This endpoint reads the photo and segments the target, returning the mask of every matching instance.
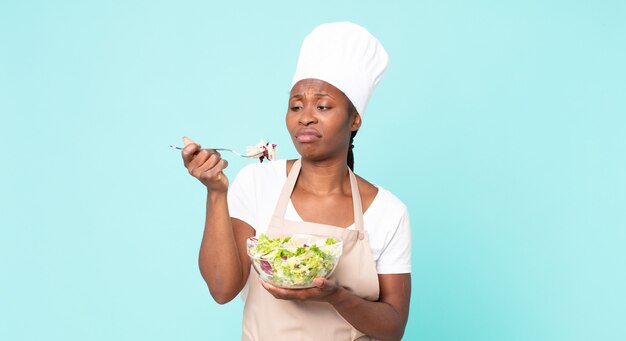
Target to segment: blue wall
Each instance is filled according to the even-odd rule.
[[[320,2],[100,1],[4,1],[0,6],[0,193],[0,338],[8,340],[179,340],[238,339],[240,332],[242,302],[220,306],[212,301],[197,269],[197,253],[203,226],[204,190],[182,167],[179,154],[168,148],[186,134],[208,146],[225,146],[242,149],[262,137],[278,144],[282,158],[297,157],[283,124],[289,85],[302,38],[320,22],[348,20],[363,24],[383,42],[391,57],[390,66],[370,104],[356,142],[356,173],[395,192],[410,208],[413,231],[413,296],[405,340],[626,340],[626,250],[626,3],[622,1],[415,1],[388,3],[373,1]],[[248,161],[232,159],[227,174],[232,178]]]

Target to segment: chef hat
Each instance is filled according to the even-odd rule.
[[[295,74],[292,81],[292,88],[299,80],[311,78],[322,80],[334,86],[343,92],[351,101],[362,117],[372,92],[382,77],[388,63],[388,56],[380,42],[363,27],[349,22],[326,23],[317,27],[305,38],[302,44]]]

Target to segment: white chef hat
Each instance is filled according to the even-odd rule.
[[[388,64],[388,55],[379,41],[363,27],[349,22],[326,23],[317,27],[305,38],[302,44],[295,74],[292,81],[291,87],[301,80],[310,78],[322,80],[334,86],[343,92],[351,101],[362,117],[374,88],[380,80]]]

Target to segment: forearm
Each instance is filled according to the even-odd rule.
[[[341,316],[356,329],[372,337],[382,341],[391,340],[401,340],[406,324],[406,319],[390,304],[383,302],[375,302],[369,301],[357,296],[343,288],[339,288],[336,293],[334,299],[330,302]]]
[[[226,303],[236,296],[241,289],[242,277],[242,263],[240,259],[227,204],[226,193],[209,193],[207,195],[205,227],[199,255],[199,264],[201,273],[208,286],[212,296],[220,304]]]

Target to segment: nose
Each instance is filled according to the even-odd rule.
[[[317,119],[315,111],[315,108],[311,106],[305,106],[301,111],[300,113],[299,120],[298,120],[301,125],[306,126],[311,125],[309,124],[317,123]]]

